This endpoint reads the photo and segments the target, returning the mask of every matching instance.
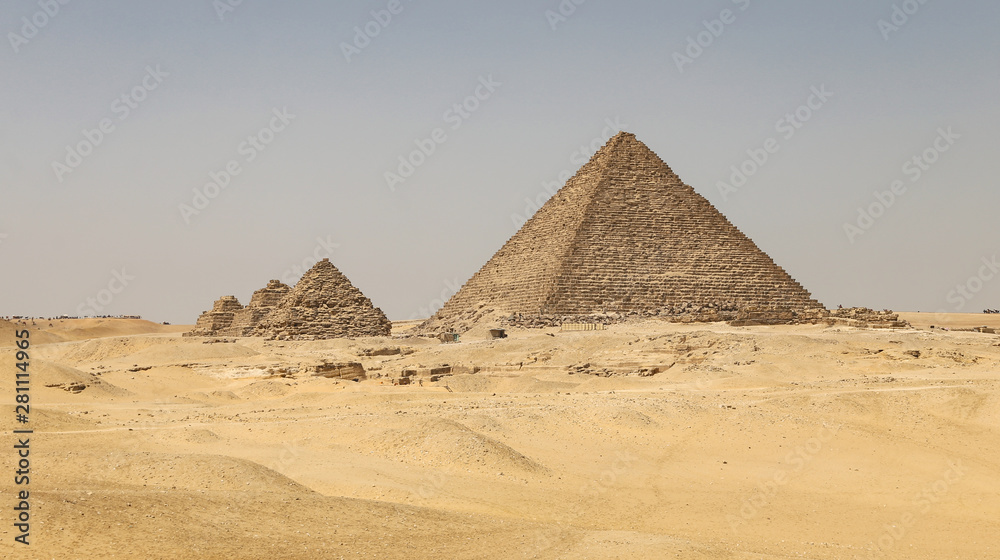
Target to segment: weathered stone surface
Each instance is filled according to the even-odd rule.
[[[367,378],[365,370],[361,364],[353,362],[343,363],[337,363],[323,362],[313,368],[313,376],[337,379],[342,379],[356,381],[360,381]]]
[[[235,296],[224,296],[215,302],[212,309],[203,313],[198,319],[194,330],[184,334],[184,336],[211,336],[219,334],[227,330],[231,327],[235,314],[244,309]]]
[[[668,166],[630,133],[620,133],[603,147],[436,314],[419,328],[422,333],[467,330],[470,321],[490,310],[529,317],[564,317],[618,314],[613,322],[630,316],[685,316],[694,320],[726,320],[743,308],[823,309],[811,295],[706,200],[678,178]]]
[[[270,280],[268,285],[254,293],[248,307],[253,307],[268,308],[277,306],[282,299],[290,292],[292,288],[278,280]]]
[[[388,336],[391,332],[391,323],[380,309],[376,308],[328,259],[323,259],[307,272],[291,291],[278,303],[274,311],[262,319],[255,330],[255,334],[283,340],[308,340],[347,337]]]
[[[291,291],[291,287],[277,280],[271,280],[266,287],[254,292],[249,305],[245,309],[235,312],[231,327],[221,334],[229,336],[253,336],[261,320],[274,310],[280,301]]]
[[[324,259],[307,272],[293,289],[277,280],[271,280],[266,287],[255,292],[249,305],[244,308],[233,296],[227,296],[217,301],[212,311],[203,314],[194,330],[185,334],[191,336],[261,336],[274,339],[291,340],[312,340],[344,337],[389,336],[392,324],[328,259]]]
[[[862,307],[843,308],[832,311],[827,322],[832,325],[840,324],[862,328],[910,328],[911,326],[908,322],[899,320],[899,315],[890,310],[877,311]]]

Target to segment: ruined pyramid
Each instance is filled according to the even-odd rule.
[[[420,329],[426,332],[468,328],[468,321],[489,312],[521,316],[576,316],[597,314],[630,315],[674,315],[713,310],[707,317],[718,319],[735,318],[739,310],[756,309],[815,310],[823,308],[811,295],[691,187],[685,184],[662,160],[632,134],[622,132],[609,141]]]
[[[291,339],[319,339],[345,337],[388,336],[391,330],[391,323],[380,309],[373,306],[369,298],[365,297],[328,259],[323,259],[307,272],[296,285],[258,325],[257,332],[262,335],[284,340]]]
[[[380,309],[376,308],[328,259],[323,259],[307,272],[293,288],[273,279],[267,286],[254,293],[249,305],[244,308],[234,296],[224,296],[214,304],[213,309],[202,314],[194,330],[186,334],[190,336],[257,336],[285,340],[307,340],[348,337],[389,336],[392,325]]]

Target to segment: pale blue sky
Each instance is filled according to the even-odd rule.
[[[528,201],[548,196],[542,184],[577,170],[580,146],[603,140],[608,119],[634,133],[824,303],[932,311],[1000,307],[1000,276],[972,283],[968,298],[951,291],[980,273],[998,247],[997,131],[1000,127],[1000,4],[983,0],[926,2],[886,39],[878,20],[891,21],[894,4],[911,9],[914,1],[585,1],[553,30],[545,12],[559,10],[560,2],[401,1],[398,13],[348,62],[342,48],[389,0],[342,2],[245,0],[220,19],[212,0],[147,1],[10,0],[0,12],[2,87],[0,91],[0,257],[0,314],[70,315],[97,302],[103,313],[134,313],[155,320],[189,324],[220,295],[235,294],[243,302],[270,279],[293,275],[303,261],[326,255],[393,320],[425,315],[484,264],[514,232]],[[447,137],[408,179],[391,191],[384,176],[439,127]],[[234,159],[241,172],[188,224],[179,208]],[[771,137],[780,149],[736,191],[723,198],[718,185]],[[852,243],[843,229],[898,179],[906,191]],[[115,128],[73,170],[58,177],[52,162],[67,163],[66,147],[79,145],[104,120]],[[833,93],[790,138],[778,130],[779,120],[809,101],[813,86]],[[950,127],[955,137],[916,182],[902,167]],[[702,53],[679,71],[675,55],[727,9],[733,11]],[[459,122],[446,112],[492,78],[475,111]],[[273,124],[282,130],[263,132],[266,148],[250,161],[246,138]],[[127,110],[120,96],[136,88],[143,100]],[[46,23],[33,34],[22,18]],[[287,125],[272,116],[287,108]]]

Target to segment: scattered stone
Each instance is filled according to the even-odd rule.
[[[59,388],[71,393],[77,393],[81,392],[86,389],[87,385],[81,382],[69,382],[71,383],[52,384],[48,384],[44,386],[51,388]]]
[[[862,307],[836,309],[831,312],[826,320],[828,326],[838,324],[862,328],[874,328],[895,329],[912,328],[909,323],[899,319],[899,315],[890,310],[877,311]]]
[[[382,347],[378,348],[367,348],[363,349],[358,353],[362,356],[371,357],[402,355],[406,355],[411,354],[415,351],[411,348],[391,347]]]

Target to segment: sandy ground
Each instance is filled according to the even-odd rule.
[[[507,339],[493,341],[473,332],[456,345],[416,338],[291,342],[240,339],[219,344],[178,335],[180,329],[139,321],[90,320],[37,324],[31,334],[31,546],[14,543],[13,445],[0,454],[2,507],[0,557],[21,559],[190,558],[277,559],[335,558],[790,559],[1000,559],[1000,336],[940,329],[1000,324],[1000,316],[909,314],[913,330],[873,331],[821,326],[736,328],[720,324],[676,325],[653,321],[596,332],[512,331]],[[14,441],[13,326],[0,321],[0,390],[6,442]],[[371,378],[359,383],[310,376],[306,369],[324,360],[361,362]],[[481,370],[404,387],[390,383],[404,368],[446,365]],[[373,350],[396,349],[401,353],[371,356]]]

